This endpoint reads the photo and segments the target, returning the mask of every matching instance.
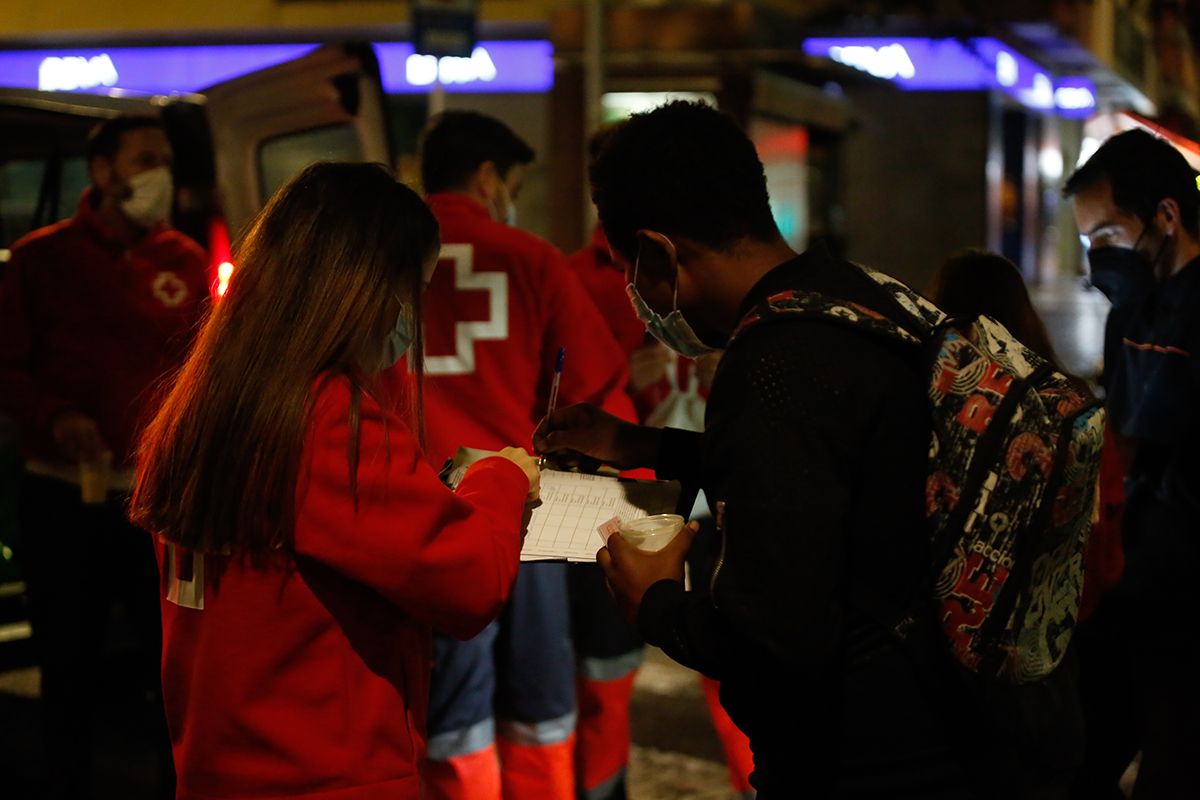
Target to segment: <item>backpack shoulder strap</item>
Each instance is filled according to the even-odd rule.
[[[875,284],[884,290],[889,297],[924,335],[930,335],[938,328],[950,322],[949,316],[918,292],[899,280],[887,274],[853,262],[847,262],[868,277]]]
[[[921,345],[938,327],[947,321],[946,315],[910,288],[892,277],[851,262],[845,262],[848,267],[860,272],[881,288],[912,325],[910,330],[879,311],[856,302],[837,299],[820,293],[800,290],[788,290],[771,295],[742,318],[732,336],[731,342],[747,329],[765,321],[783,318],[805,318],[826,320],[873,332],[910,345]]]

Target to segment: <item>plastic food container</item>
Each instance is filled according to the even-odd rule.
[[[619,530],[620,535],[631,544],[644,551],[653,552],[661,550],[674,539],[684,526],[684,520],[681,516],[673,514],[661,514],[621,522]]]

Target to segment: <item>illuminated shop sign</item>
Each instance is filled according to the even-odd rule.
[[[1094,83],[1083,77],[1056,77],[1040,65],[994,37],[976,37],[965,39],[937,39],[913,37],[815,38],[804,41],[803,50],[810,55],[824,57],[892,82],[906,90],[939,91],[980,91],[993,89],[1005,92],[1029,108],[1060,113],[1065,116],[1088,116],[1096,107]]]
[[[209,86],[302,56],[318,45],[304,44],[172,46],[157,47],[53,50],[25,50],[0,52],[0,85],[15,88],[102,93],[164,94],[197,92]],[[553,86],[554,70],[552,45],[546,41],[481,41],[469,58],[440,58],[418,55],[409,42],[376,43],[384,90],[389,93],[426,93],[440,80],[447,92],[545,92]]]
[[[178,92],[192,92],[246,73],[293,59],[310,51],[315,44],[276,44],[272,45],[229,45],[53,50],[27,50],[0,52],[0,85],[16,88],[39,89],[50,91],[86,91],[108,93],[115,90],[134,93],[167,94]]]
[[[899,78],[912,81],[916,76],[916,71],[907,49],[900,43],[893,42],[879,47],[860,45],[837,45],[829,47],[828,56],[833,60],[869,73],[876,77],[891,80]]]
[[[374,46],[379,58],[385,91],[396,94],[429,92],[436,80],[440,80],[447,92],[541,93],[553,88],[554,76],[553,49],[549,41],[480,41],[469,58],[418,55],[411,43],[379,43]]]
[[[1056,79],[1054,92],[1056,109],[1065,116],[1080,118],[1088,118],[1096,109],[1097,104],[1095,84],[1089,79],[1080,75]]]
[[[115,87],[120,78],[109,54],[101,54],[89,58],[81,56],[55,57],[48,57],[42,60],[38,67],[38,88],[49,91],[69,91],[93,89],[99,87]]]
[[[959,40],[901,37],[897,38],[809,39],[803,43],[803,50],[810,55],[825,57],[895,83],[903,88],[911,90],[975,90],[991,87],[992,80],[982,59]]]

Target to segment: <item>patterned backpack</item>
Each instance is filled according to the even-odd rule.
[[[1105,415],[1099,403],[1083,388],[1024,346],[996,321],[983,315],[973,321],[953,320],[916,292],[890,276],[853,264],[884,289],[903,313],[904,328],[872,309],[813,293],[789,290],[772,296],[743,319],[734,334],[772,318],[801,317],[829,319],[925,348],[929,355],[932,437],[926,487],[926,509],[932,537],[933,598],[939,630],[956,660],[970,672],[1011,684],[1027,684],[1046,678],[1064,657],[1076,620],[1082,591],[1084,553],[1098,498],[1097,485]],[[920,612],[913,612],[896,625],[895,632],[904,638]]]

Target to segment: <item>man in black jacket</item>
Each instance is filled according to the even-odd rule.
[[[780,236],[769,207],[763,169],[752,144],[729,117],[698,104],[674,103],[634,118],[615,131],[592,165],[593,196],[616,259],[625,266],[635,308],[652,333],[686,357],[728,346],[712,386],[704,434],[632,426],[583,405],[561,410],[543,424],[534,439],[540,451],[585,453],[621,467],[653,466],[661,477],[701,486],[715,508],[724,542],[708,595],[684,591],[683,562],[695,530],[690,527],[662,552],[642,553],[616,537],[597,555],[617,599],[648,640],[679,662],[720,680],[722,703],[751,740],[756,766],[752,782],[764,800],[801,796],[959,798],[970,796],[916,667],[864,608],[903,610],[928,591],[929,559],[924,510],[930,417],[918,354],[867,333],[823,320],[777,321],[754,326],[729,343],[739,319],[776,292],[800,289],[881,309],[889,300],[857,270],[816,249],[797,255]]]
[[[1127,495],[1123,532],[1126,562],[1123,577],[1080,633],[1081,683],[1088,721],[1088,759],[1075,794],[1076,798],[1120,798],[1116,781],[1139,748],[1143,752],[1134,798],[1200,798],[1200,687],[1200,630],[1195,615],[1196,568],[1200,561],[1200,295],[1200,198],[1196,173],[1174,146],[1141,130],[1112,136],[1066,183],[1065,195],[1073,198],[1078,229],[1088,240],[1092,282],[1113,302],[1106,330],[1104,383],[1108,416],[1127,462]]]

